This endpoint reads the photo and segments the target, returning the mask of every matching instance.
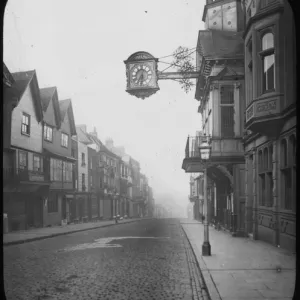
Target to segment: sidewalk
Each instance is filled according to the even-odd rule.
[[[115,220],[102,221],[85,223],[73,224],[62,226],[57,226],[40,228],[9,233],[3,234],[3,246],[26,243],[29,242],[53,237],[77,232],[89,230],[102,227],[106,227],[116,225],[120,225],[125,223],[129,223],[147,219],[148,218],[136,218],[132,219],[128,219],[120,220],[118,224],[115,224]]]
[[[222,231],[217,231],[213,227],[209,226],[209,236],[211,247],[211,256],[202,256],[202,247],[204,232],[204,226],[199,222],[192,220],[182,219],[180,223],[190,242],[195,254],[208,290],[212,300],[244,300],[271,299],[284,300],[293,299],[295,286],[296,266],[296,255],[288,251],[260,241],[254,241],[248,238],[232,237],[229,233]]]

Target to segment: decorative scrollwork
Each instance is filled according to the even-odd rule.
[[[210,91],[217,89],[219,89],[219,86],[216,84],[211,84],[210,87]]]

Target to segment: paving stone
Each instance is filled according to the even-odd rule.
[[[114,226],[87,231],[75,233],[67,236],[61,236],[20,245],[16,245],[4,247],[4,286],[7,299],[33,299],[64,300],[85,299],[144,300],[175,299],[195,300],[203,299],[202,294],[206,293],[201,288],[201,281],[195,258],[178,221],[174,220],[143,220],[136,223],[132,223],[121,226]],[[93,243],[97,239],[107,237],[121,237],[124,236],[163,237],[159,239],[124,239],[110,242],[120,244],[122,248],[94,248],[67,252],[63,250],[77,245]]]

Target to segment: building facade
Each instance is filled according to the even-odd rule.
[[[75,160],[72,156],[71,145],[72,136],[76,134],[74,119],[71,100],[59,100],[56,87],[42,88],[40,91],[44,117],[43,122],[43,151],[45,158],[44,163],[46,172],[49,174],[51,184],[49,194],[45,206],[45,212],[44,225],[47,226],[70,222],[70,200],[74,191],[73,182],[73,171]]]
[[[245,176],[245,163],[243,143],[244,119],[244,69],[242,8],[239,1],[227,1],[207,1],[204,10],[203,16],[206,26],[206,30],[199,30],[196,59],[199,76],[197,81],[195,98],[200,102],[198,111],[201,115],[202,121],[201,132],[194,137],[189,137],[186,146],[186,157],[183,163],[183,167],[186,172],[202,172],[206,166],[202,164],[200,154],[199,147],[203,140],[209,140],[211,147],[211,153],[210,164],[207,168],[208,180],[209,217],[211,221],[232,231],[234,235],[245,235],[244,217],[245,203],[245,190],[243,185]]]
[[[247,1],[207,0],[204,9],[203,20],[207,29],[199,31],[196,62],[199,73],[197,81],[195,98],[200,102],[199,109],[202,119],[202,133],[188,138],[183,168],[187,173],[200,172],[206,167],[208,176],[207,192],[208,200],[208,216],[211,222],[230,230],[236,236],[251,236],[288,249],[295,250],[296,190],[296,121],[295,106],[296,102],[295,29],[293,13],[287,1],[273,1],[257,0]],[[209,140],[211,147],[211,158],[209,164],[205,166],[201,161],[199,147],[203,140]]]
[[[4,197],[3,208],[8,217],[8,226],[9,231],[23,230],[35,227],[42,227],[44,223],[44,206],[47,194],[49,193],[49,179],[48,175],[45,171],[42,142],[43,138],[43,114],[37,78],[35,71],[12,73],[14,81],[10,88],[13,95],[19,100],[13,110],[11,116],[10,145],[6,144],[7,148],[3,155],[3,181],[4,185],[3,192]],[[12,96],[7,94],[3,96]],[[8,99],[3,102],[11,100]]]
[[[244,143],[245,147],[246,167],[245,183],[246,187],[246,231],[254,237],[294,251],[296,246],[296,109],[296,42],[294,16],[288,1],[248,1],[244,2],[246,7],[246,28],[244,34],[245,65],[246,77],[245,130],[246,128]]]
[[[140,163],[131,157],[130,160],[130,165],[132,177],[132,198],[130,207],[131,209],[131,214],[129,214],[133,217],[139,217],[141,214],[141,210],[140,205],[142,201],[140,191]]]

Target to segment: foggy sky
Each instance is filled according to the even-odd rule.
[[[124,61],[136,51],[146,51],[158,58],[171,54],[180,46],[196,48],[198,30],[204,29],[202,16],[205,0],[126,0],[110,1],[88,0],[84,1],[70,0],[8,0],[4,20],[4,61],[11,72],[36,69],[40,88],[52,86],[57,86],[60,101],[71,97],[76,124],[86,124],[90,132],[96,126],[100,139],[104,142],[107,137],[112,137],[116,146],[124,146],[127,153],[140,162],[142,171],[146,174],[154,191],[154,195],[171,194],[177,203],[188,204],[189,176],[181,168],[187,136],[195,134],[196,130],[200,130],[201,118],[197,112],[198,102],[194,99],[195,87],[187,96],[176,81],[159,81],[160,91],[144,101],[126,93],[126,78]],[[159,70],[163,70],[167,65],[159,64]]]

